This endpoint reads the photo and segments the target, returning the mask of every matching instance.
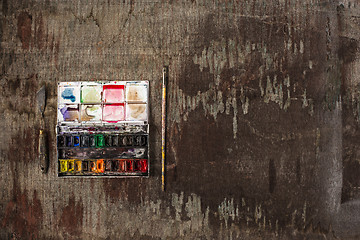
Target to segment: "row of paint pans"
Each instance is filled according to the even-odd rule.
[[[99,148],[104,147],[119,147],[128,146],[128,147],[135,146],[133,147],[140,146],[146,146],[148,141],[147,135],[119,135],[87,134],[82,135],[57,135],[57,145],[59,148],[66,147],[95,147]]]
[[[148,121],[148,98],[149,92],[148,85],[148,81],[139,81],[135,82],[131,81],[107,81],[105,82],[61,82],[58,86],[58,122],[63,124],[70,123],[92,123],[96,124],[103,123],[114,123],[130,121]]]
[[[88,104],[107,103],[121,103],[125,102],[138,103],[148,103],[148,95],[149,91],[148,86],[148,81],[129,81],[112,81],[110,82],[62,82],[58,84],[58,104],[65,104],[84,103]]]
[[[148,159],[136,159],[138,160],[131,159],[119,159],[113,160],[115,159],[108,160],[104,159],[84,160],[75,159],[67,160],[59,159],[59,174],[84,175],[88,174],[93,175],[93,174],[98,175],[122,173],[148,173]]]

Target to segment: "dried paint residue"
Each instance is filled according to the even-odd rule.
[[[64,104],[73,103],[79,103],[80,95],[80,90],[79,86],[67,86],[63,87],[60,87],[59,92],[59,102]]]
[[[75,98],[76,99],[73,92],[73,88],[67,88],[62,92],[61,97],[66,100],[70,100],[71,102],[75,102]]]
[[[127,104],[126,109],[126,120],[145,121],[147,121],[147,104]]]
[[[125,111],[124,104],[117,104],[115,105],[104,105],[103,114],[103,120],[106,121],[123,121],[125,118]]]
[[[78,105],[63,105],[59,107],[58,114],[58,120],[59,122],[68,121],[79,121],[79,109]]]
[[[148,94],[148,92],[147,85],[139,84],[130,84],[126,86],[126,98],[128,102],[147,102]]]
[[[124,85],[105,85],[103,86],[104,102],[109,103],[119,103],[124,102]]]
[[[81,103],[101,103],[102,87],[103,86],[97,85],[93,85],[95,86],[90,85],[88,86],[82,86],[81,91]]]
[[[82,105],[81,110],[81,121],[101,121],[102,119],[102,110],[101,105]]]

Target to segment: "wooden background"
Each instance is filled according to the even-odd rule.
[[[359,208],[360,190],[359,69],[360,3],[355,0],[333,1],[311,0],[248,0],[128,1],[2,0],[0,23],[0,113],[0,239],[279,239],[333,239],[356,239],[360,232]],[[55,137],[57,94],[57,83],[63,81],[91,81],[96,80],[150,80],[150,142],[151,176],[147,178],[115,179],[59,179],[56,175],[56,142]],[[51,161],[48,174],[41,173],[37,156],[38,133],[40,118],[36,108],[36,92],[46,84],[47,98],[45,117]],[[163,65],[169,65],[166,192],[161,191],[161,79]]]

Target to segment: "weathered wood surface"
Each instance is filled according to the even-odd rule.
[[[216,0],[170,1],[94,1],[3,0],[1,5],[0,38],[1,67],[0,94],[0,173],[0,238],[5,239],[214,239],[288,239],[350,237],[359,236],[360,211],[355,202],[360,197],[359,124],[360,109],[359,70],[360,5],[356,0],[334,1],[307,0],[249,1]],[[131,179],[60,179],[56,177],[56,86],[59,81],[124,80],[150,80],[150,139],[151,177]],[[36,109],[36,92],[45,83],[48,96],[45,117],[51,161],[48,175],[42,175],[36,157],[40,116]],[[161,192],[161,82],[163,65],[169,65],[169,88],[166,193]]]

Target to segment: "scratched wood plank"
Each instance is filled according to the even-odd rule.
[[[358,41],[360,33],[358,26],[359,6],[355,0],[339,2],[318,0],[260,1],[209,1],[205,0],[185,1],[101,1],[95,0],[63,1],[37,1],[3,0],[1,4],[0,39],[1,67],[0,94],[0,156],[1,166],[0,215],[1,225],[0,238],[5,239],[117,239],[140,238],[189,239],[239,239],[316,238],[320,236],[333,237],[328,225],[338,226],[335,234],[358,234],[356,229],[335,219],[347,219],[341,203],[356,199],[359,167],[357,152],[359,100],[357,71],[359,64]],[[150,140],[151,177],[146,179],[59,179],[56,175],[56,86],[59,81],[88,81],[93,80],[150,80]],[[163,65],[169,65],[169,88],[166,193],[161,193],[160,137],[161,119],[161,77]],[[46,85],[47,99],[45,118],[51,161],[48,175],[42,175],[36,157],[40,116],[36,109],[35,94],[42,85]],[[357,224],[356,210],[350,219]],[[343,179],[343,159],[346,174]]]

